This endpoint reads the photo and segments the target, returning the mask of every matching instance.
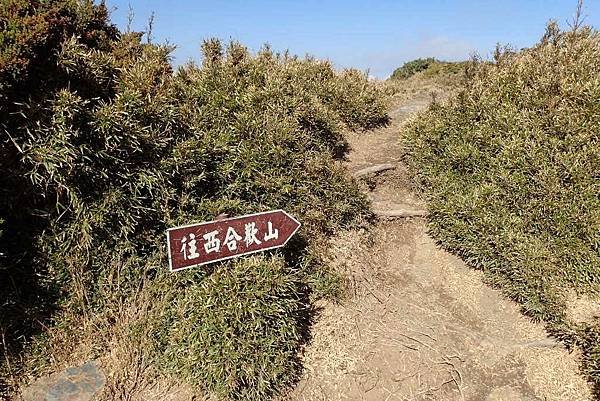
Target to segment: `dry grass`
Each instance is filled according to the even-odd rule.
[[[306,369],[303,378],[291,395],[292,400],[394,399],[407,400],[466,400],[511,394],[507,386],[519,397],[536,396],[542,399],[561,401],[565,399],[589,400],[589,390],[583,378],[578,375],[577,359],[553,341],[551,346],[544,343],[546,335],[541,327],[533,324],[521,315],[516,306],[482,283],[482,273],[468,270],[460,260],[438,249],[419,223],[385,223],[368,233],[346,233],[334,242],[335,267],[346,277],[350,290],[347,298],[340,303],[323,302],[318,304],[321,311],[313,329],[315,335],[302,358]]]

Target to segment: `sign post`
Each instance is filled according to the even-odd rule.
[[[170,271],[177,271],[267,250],[283,247],[302,225],[297,220],[283,210],[275,210],[266,212],[171,228],[167,230],[167,236]]]

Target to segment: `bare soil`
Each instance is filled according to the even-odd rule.
[[[591,400],[590,388],[578,371],[579,357],[548,337],[541,324],[534,323],[520,313],[518,306],[484,283],[482,273],[468,268],[461,260],[442,250],[427,233],[425,218],[408,218],[380,222],[369,232],[349,232],[335,239],[332,264],[347,278],[350,289],[348,298],[339,304],[322,302],[320,315],[313,329],[313,339],[304,352],[305,373],[299,384],[288,396],[289,400],[483,400],[489,401]],[[397,165],[396,169],[365,180],[365,189],[373,201],[374,209],[421,209],[426,206],[411,189],[410,179],[400,159],[401,151],[400,133],[403,125],[411,115],[427,106],[428,96],[421,94],[394,106],[391,112],[392,124],[376,131],[352,135],[348,167],[352,172],[374,164],[389,163]]]

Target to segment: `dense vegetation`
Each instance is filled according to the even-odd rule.
[[[416,75],[420,75],[425,78],[432,78],[441,75],[446,75],[450,76],[459,75],[463,73],[468,63],[466,62],[450,62],[437,60],[433,58],[420,59],[422,58],[407,62],[400,67],[394,70],[390,78],[392,80],[405,80]]]
[[[421,58],[412,60],[405,63],[400,67],[394,70],[391,76],[392,79],[405,79],[410,77],[417,73],[425,70],[429,68],[433,64],[437,62],[437,60],[433,58]]]
[[[7,392],[23,372],[34,375],[65,364],[102,356],[110,349],[114,364],[103,399],[131,396],[130,382],[152,374],[176,377],[223,398],[260,400],[284,389],[298,375],[297,351],[307,336],[314,298],[336,292],[337,279],[319,259],[327,233],[361,223],[368,214],[368,201],[336,161],[348,149],[341,130],[370,128],[385,123],[387,117],[379,90],[367,81],[365,74],[355,71],[335,72],[328,62],[276,54],[266,47],[254,56],[237,42],[225,48],[215,39],[203,43],[203,65],[189,64],[174,71],[169,61],[170,48],[143,42],[142,33],[120,32],[109,22],[106,8],[91,1],[0,0],[0,192],[0,282],[0,333],[2,337],[2,384]],[[303,222],[301,233],[283,250],[174,274],[168,273],[164,229],[180,224],[211,219],[221,213],[238,214],[283,207]]]
[[[470,73],[465,87],[448,103],[434,105],[411,124],[405,139],[408,159],[429,200],[431,233],[448,249],[458,254],[470,264],[485,271],[488,280],[522,305],[523,311],[533,318],[545,321],[550,332],[573,346],[580,346],[583,352],[584,368],[596,386],[600,385],[600,323],[597,316],[576,320],[568,312],[572,299],[586,299],[597,302],[600,294],[600,110],[600,33],[588,27],[580,27],[567,32],[561,31],[552,22],[541,41],[535,47],[519,52],[498,48],[494,63],[482,63]]]

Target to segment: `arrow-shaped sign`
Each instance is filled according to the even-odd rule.
[[[225,219],[171,228],[167,230],[167,235],[170,271],[175,271],[237,257],[284,246],[300,227],[300,223],[294,218],[283,210],[265,212]]]

